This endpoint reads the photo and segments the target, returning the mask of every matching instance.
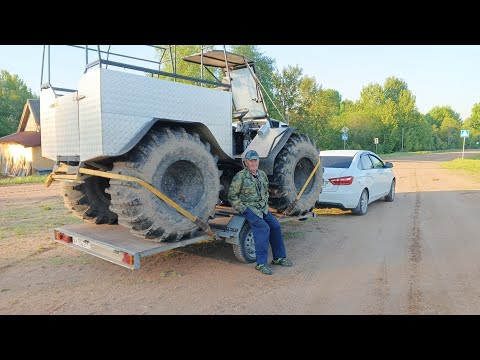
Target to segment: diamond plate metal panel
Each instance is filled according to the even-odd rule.
[[[139,132],[142,126],[154,118],[161,118],[189,122],[199,122],[205,124],[210,130],[225,153],[232,157],[232,147],[231,94],[227,92],[143,76],[111,70],[101,69],[101,88],[103,139],[103,153],[111,155],[117,155],[117,151]]]
[[[41,124],[42,152],[42,156],[53,160],[57,160],[57,156],[72,156],[79,155],[78,122],[78,105],[75,99],[76,93],[73,93],[62,96],[55,97],[55,92],[51,89],[45,89],[41,91],[40,102]]]
[[[55,95],[52,89],[43,89],[40,94],[40,102],[41,136],[41,142],[42,156],[49,159],[56,160],[57,149],[56,144],[56,131],[54,114],[54,110],[50,106],[54,104],[55,99]]]
[[[76,156],[80,155],[79,140],[78,109],[78,103],[75,99],[77,95],[76,93],[72,93],[57,98],[55,108],[54,106],[55,115],[56,137],[57,148],[56,151],[57,155],[62,156]]]
[[[122,151],[127,143],[137,134],[151,121],[152,117],[144,117],[111,113],[102,113],[103,129],[103,144],[105,144],[102,155],[111,156],[116,156],[122,154]],[[91,153],[91,157],[99,156],[99,154]]]
[[[56,98],[51,90],[41,91],[42,145],[45,157],[56,160],[56,156],[69,156],[80,155],[80,161],[86,161],[97,158],[120,155],[127,145],[154,118],[203,123],[208,127],[224,152],[232,157],[232,148],[231,93],[134,74],[98,68],[85,73],[80,80],[78,94],[71,94]],[[73,98],[78,95],[78,102]]]
[[[93,71],[90,71],[83,75],[80,81],[78,95],[81,100],[79,100],[79,120],[80,142],[80,161],[86,161],[104,155],[102,137],[103,130],[102,126],[100,90],[100,73],[98,68]]]

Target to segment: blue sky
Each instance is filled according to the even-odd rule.
[[[297,65],[301,67],[304,75],[313,76],[324,89],[334,89],[339,91],[343,99],[357,100],[363,87],[371,83],[383,84],[387,77],[393,76],[404,80],[415,97],[418,110],[424,114],[434,106],[449,105],[465,119],[470,115],[472,106],[480,101],[480,45],[260,45],[260,50],[266,55],[274,58],[279,69],[289,65]],[[18,74],[35,93],[39,95],[43,45],[0,45],[0,68],[14,74]],[[62,59],[52,65],[51,79],[63,87],[75,88],[83,70],[84,57],[81,50],[56,46],[52,47],[52,59]],[[153,50],[144,47],[143,51],[135,50],[135,56],[152,58]],[[113,45],[111,51],[125,52],[127,46]],[[127,48],[143,49],[135,45]]]

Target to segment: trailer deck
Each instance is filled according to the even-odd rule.
[[[55,228],[54,233],[54,241],[61,243],[70,247],[119,265],[134,270],[140,267],[141,258],[206,240],[212,239],[213,237],[202,231],[198,231],[196,237],[173,242],[154,242],[132,235],[128,229],[119,225],[80,223],[66,225]],[[243,226],[248,226],[244,218],[228,207],[217,207],[214,218],[209,221],[210,228],[215,234],[215,240],[222,240],[235,246],[244,246],[238,235]],[[283,222],[295,219],[302,220],[316,216],[313,212],[303,216],[295,217],[277,215],[279,222]]]

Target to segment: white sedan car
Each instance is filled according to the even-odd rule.
[[[393,164],[390,162],[385,162],[377,155],[371,151],[361,150],[329,150],[320,152],[321,164],[324,170],[322,192],[319,197],[316,207],[321,208],[339,208],[343,210],[351,210],[353,214],[362,215],[366,214],[368,208],[368,204],[379,199],[383,198],[387,201],[392,202],[395,196],[395,176],[392,170]]]

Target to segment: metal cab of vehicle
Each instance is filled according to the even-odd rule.
[[[316,208],[338,208],[344,210],[351,210],[353,214],[360,215],[366,214],[370,203],[383,198],[385,201],[392,202],[395,197],[395,190],[396,180],[392,163],[383,161],[378,155],[370,151],[364,150],[327,150],[320,153],[321,162],[324,170],[323,177],[322,191],[316,204]]]

